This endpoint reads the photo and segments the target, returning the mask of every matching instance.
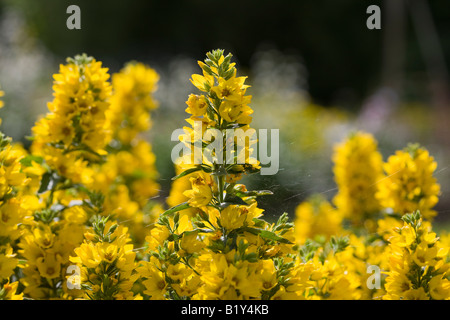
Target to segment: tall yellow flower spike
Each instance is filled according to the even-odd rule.
[[[372,135],[362,132],[352,133],[344,142],[337,145],[333,157],[334,166],[333,170],[338,192],[334,198],[333,202],[344,217],[348,219],[356,226],[364,226],[368,227],[370,232],[374,230],[374,223],[369,219],[374,218],[381,212],[381,206],[375,196],[377,189],[377,184],[383,179],[382,164],[382,157],[377,148],[377,144]]]
[[[407,214],[402,217],[404,222],[402,227],[396,230],[396,235],[391,237],[389,246],[391,250],[389,264],[390,268],[386,281],[386,294],[382,299],[391,300],[397,300],[401,299],[408,300],[446,300],[450,299],[450,282],[447,275],[450,268],[450,265],[447,260],[449,247],[441,244],[438,237],[431,229],[430,225],[422,221],[422,217],[419,210],[411,214]]]
[[[406,149],[397,151],[394,155],[390,156],[387,161],[383,166],[386,176],[378,185],[379,189],[376,195],[383,207],[393,211],[393,213],[402,215],[419,210],[423,218],[429,220],[434,218],[437,213],[433,208],[437,203],[440,192],[440,186],[433,174],[437,167],[437,163],[427,150],[417,145],[409,145]]]
[[[201,163],[186,163],[193,160],[192,154],[186,155],[177,165],[177,173],[169,200],[174,206],[162,214],[147,238],[151,263],[143,262],[140,270],[145,280],[143,284],[150,299],[242,299],[270,297],[280,289],[273,259],[292,253],[293,230],[286,213],[275,223],[271,224],[261,219],[263,210],[257,207],[256,197],[272,193],[268,191],[248,191],[244,185],[237,183],[243,174],[259,172],[259,163],[250,163],[251,148],[247,144],[245,163],[227,162],[226,155],[231,141],[225,141],[222,154],[217,150],[210,158],[204,155],[198,159]],[[227,129],[250,130],[252,109],[248,105],[252,99],[246,92],[249,86],[245,84],[246,77],[238,77],[230,55],[224,56],[223,50],[215,50],[208,53],[205,62],[198,62],[203,71],[202,75],[192,74],[191,82],[202,93],[189,95],[185,111],[190,115],[187,121],[190,127],[184,127],[185,135],[180,138],[189,148],[199,142],[203,153],[210,142],[198,136],[213,130],[219,131],[223,137]],[[235,157],[241,156],[235,152],[230,153]],[[164,274],[154,272],[154,267]]]
[[[70,179],[75,183],[90,183],[91,173],[88,168],[89,161],[100,161],[106,153],[105,148],[110,139],[110,131],[105,114],[110,105],[109,100],[112,88],[109,79],[108,69],[101,67],[102,63],[97,61],[93,58],[85,55],[81,55],[67,61],[67,65],[61,65],[59,73],[54,75],[54,100],[48,104],[49,112],[45,117],[38,121],[33,129],[34,139],[32,147],[33,154],[42,156],[50,167],[60,175]]]
[[[160,77],[152,68],[140,63],[129,63],[109,81],[108,70],[93,58],[83,55],[68,60],[54,77],[54,100],[48,104],[49,112],[34,125],[31,152],[0,132],[0,299],[187,300],[210,299],[256,300],[260,299],[319,300],[365,299],[450,300],[449,234],[433,232],[432,223],[440,189],[434,174],[438,164],[425,148],[413,144],[398,151],[383,164],[374,136],[357,131],[335,147],[333,171],[338,192],[331,202],[321,195],[308,198],[296,207],[294,224],[286,212],[269,221],[258,206],[258,197],[272,194],[271,190],[249,190],[240,181],[243,175],[260,172],[260,163],[250,161],[256,139],[240,150],[230,150],[233,139],[224,133],[240,129],[249,133],[253,113],[246,76],[238,76],[231,54],[225,55],[223,50],[212,50],[199,64],[202,73],[192,75],[191,82],[199,91],[188,95],[184,109],[188,115],[180,140],[180,146],[195,146],[201,153],[199,157],[187,154],[176,162],[176,176],[167,202],[169,209],[154,199],[159,194],[153,149],[142,134],[151,127],[151,113],[158,105],[153,96]],[[218,148],[208,154],[211,144],[221,142]],[[243,155],[245,162],[236,161]]]

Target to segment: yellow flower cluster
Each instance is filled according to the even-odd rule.
[[[272,195],[271,190],[249,190],[240,181],[243,174],[258,173],[260,162],[237,163],[239,150],[231,150],[233,163],[225,160],[230,143],[224,138],[223,149],[204,156],[212,142],[204,137],[210,131],[225,133],[229,129],[251,130],[251,96],[247,95],[246,78],[238,76],[231,54],[225,56],[222,50],[214,50],[199,64],[203,72],[192,76],[191,82],[202,93],[189,95],[187,102],[188,123],[179,139],[194,150],[194,154],[184,154],[177,163],[167,208],[153,198],[159,195],[154,153],[142,134],[151,128],[151,112],[158,106],[153,97],[160,76],[152,69],[142,63],[130,63],[109,79],[108,71],[94,59],[85,55],[69,59],[54,78],[55,98],[49,105],[50,112],[35,125],[31,153],[4,136],[0,135],[0,299],[185,300],[267,300],[450,299],[450,235],[433,233],[432,224],[440,187],[433,175],[437,164],[423,147],[412,145],[383,161],[374,137],[364,132],[356,132],[336,147],[333,159],[337,193],[331,201],[322,194],[314,194],[297,206],[293,223],[285,212],[272,222],[263,216],[264,210],[258,207],[258,197]],[[203,153],[199,163],[192,163],[196,147]],[[252,152],[251,142],[243,148],[248,157]],[[201,138],[195,131],[197,122],[201,123]]]
[[[431,232],[430,224],[423,222],[419,212],[402,216],[404,223],[402,227],[395,230],[396,234],[390,238],[390,243],[389,270],[385,285],[387,294],[382,298],[386,299],[427,300],[431,298],[436,300],[449,299],[450,295],[450,291],[449,270],[450,266],[447,261],[449,248],[448,246],[443,246],[434,232]]]
[[[111,99],[111,105],[108,112],[109,120],[111,123],[111,127],[115,128],[114,138],[124,145],[128,145],[132,144],[139,134],[150,129],[151,125],[151,120],[149,112],[157,108],[159,104],[153,99],[152,94],[157,90],[157,83],[159,80],[159,76],[156,71],[142,63],[128,63],[120,72],[113,75],[112,77],[113,95]]]
[[[238,128],[245,132],[252,130],[249,125],[252,120],[250,115],[254,112],[250,107],[251,96],[245,94],[249,85],[244,84],[247,77],[237,77],[235,63],[231,63],[232,54],[224,56],[222,50],[217,50],[207,54],[205,62],[198,61],[203,71],[203,75],[193,74],[191,80],[192,84],[205,94],[197,95],[192,93],[186,102],[188,106],[185,111],[192,116],[186,120],[192,127],[184,127],[185,134],[180,136],[180,140],[185,142],[186,145],[192,152],[183,156],[178,163],[183,168],[189,168],[198,161],[202,163],[204,172],[210,173],[214,170],[221,170],[220,177],[226,177],[230,183],[238,181],[244,173],[251,173],[260,169],[259,162],[250,158],[253,152],[251,145],[257,142],[251,138],[248,143],[244,142],[244,147],[240,150],[230,148],[232,142],[234,147],[239,144],[238,137],[231,138],[226,136],[226,130]],[[231,141],[223,142],[223,150],[216,150],[213,154],[205,155],[205,145],[212,143],[203,137],[207,136],[210,130],[219,130],[224,138]],[[232,154],[234,161],[230,163],[226,160],[227,151]],[[201,123],[201,136],[196,130],[195,122]],[[199,160],[196,154],[199,150],[202,156]],[[217,163],[220,169],[212,169]],[[244,159],[243,163],[235,160]]]
[[[344,217],[350,219],[354,225],[360,225],[365,221],[377,214],[381,209],[380,202],[374,197],[377,190],[377,183],[383,178],[382,163],[382,157],[377,148],[377,144],[375,140],[370,134],[359,132],[351,135],[347,140],[336,146],[333,158],[334,164],[334,174],[336,183],[339,191],[333,199],[334,203]]]
[[[110,76],[101,63],[92,58],[82,55],[68,60],[67,65],[60,65],[60,73],[54,75],[54,100],[48,104],[49,113],[37,123],[33,129],[34,137],[33,154],[42,156],[48,165],[60,175],[69,179],[75,183],[88,183],[92,181],[92,174],[88,167],[89,161],[100,161],[102,156],[106,154],[105,147],[110,138],[110,130],[105,114],[108,107],[112,88],[108,80]]]
[[[141,63],[129,63],[119,72],[112,75],[112,93],[110,106],[106,111],[106,117],[111,129],[112,137],[107,146],[108,153],[104,162],[95,166],[95,175],[91,184],[86,184],[88,189],[101,192],[105,197],[103,205],[103,215],[114,215],[118,221],[123,221],[129,227],[135,243],[143,244],[147,225],[153,222],[162,210],[161,206],[155,202],[148,201],[159,194],[159,185],[156,181],[158,176],[155,166],[155,157],[150,143],[143,138],[143,133],[151,127],[150,111],[154,110],[158,105],[152,96],[157,87],[159,76],[152,68]]]
[[[28,219],[31,214],[31,209],[30,205],[33,201],[30,196],[24,193],[24,189],[31,181],[22,170],[22,166],[20,162],[23,159],[24,155],[20,146],[11,144],[11,139],[2,134],[0,136],[0,299],[22,299],[24,293],[18,293],[17,268],[19,264],[19,260],[17,254],[17,242],[21,237],[23,230],[22,226]]]
[[[244,185],[236,183],[243,173],[257,171],[259,166],[248,163],[238,164],[224,161],[226,152],[223,152],[223,159],[218,158],[217,154],[209,159],[203,156],[201,164],[191,165],[180,162],[175,183],[184,179],[183,183],[176,185],[175,189],[184,196],[185,202],[178,203],[173,199],[182,199],[177,195],[170,194],[176,205],[162,214],[147,238],[149,259],[138,269],[144,279],[145,293],[151,299],[173,298],[178,299],[240,299],[261,298],[263,290],[267,295],[276,284],[276,274],[273,262],[266,259],[289,250],[287,237],[293,238],[291,228],[284,217],[277,227],[259,219],[262,215],[263,210],[258,208],[255,197],[266,193],[248,191]],[[187,120],[190,124],[201,120],[203,133],[215,128],[223,132],[230,128],[247,128],[251,120],[249,115],[253,112],[248,105],[251,97],[245,95],[248,86],[244,84],[245,77],[236,77],[235,63],[230,63],[231,55],[225,57],[220,49],[209,53],[205,63],[199,62],[204,75],[193,75],[191,81],[204,95],[190,95],[187,102],[188,107],[185,111],[192,115]],[[186,135],[180,138],[188,145],[195,144],[195,133],[192,128],[185,128]],[[208,143],[202,140],[202,149]],[[182,161],[193,155],[189,154]]]
[[[75,290],[71,290],[71,294],[79,298],[87,298],[97,300],[108,300],[139,299],[139,296],[135,297],[131,289],[137,278],[135,258],[136,254],[133,250],[133,244],[130,244],[131,240],[127,232],[127,228],[122,226],[103,217],[96,220],[93,225],[92,231],[85,234],[85,239],[81,245],[74,250],[76,255],[70,258],[71,263],[75,263],[80,270],[68,278]]]
[[[437,167],[437,163],[425,148],[412,144],[403,150],[398,151],[384,162],[380,153],[377,149],[377,142],[371,134],[363,132],[350,133],[346,140],[336,145],[333,157],[334,165],[333,169],[335,181],[337,186],[337,194],[332,198],[333,205],[329,204],[321,195],[315,195],[299,204],[296,210],[296,231],[300,242],[319,236],[337,235],[344,230],[340,227],[348,222],[351,228],[371,233],[376,232],[386,240],[392,234],[392,229],[401,225],[401,216],[419,210],[425,220],[430,220],[437,214],[432,208],[437,204],[440,191],[440,186],[433,175]]]
[[[437,204],[440,191],[440,187],[433,174],[438,165],[428,151],[415,144],[409,146],[403,150],[397,151],[395,155],[390,156],[388,160],[384,165],[384,170],[386,174],[386,178],[379,182],[379,190],[376,195],[383,207],[388,208],[397,214],[401,215],[419,210],[425,219],[431,220],[437,213],[432,208]]]
[[[342,231],[342,223],[343,217],[326,199],[323,195],[317,194],[312,196],[297,206],[295,213],[296,217],[294,221],[296,239],[298,243],[303,245],[307,239],[313,239],[316,237],[325,237],[327,241],[332,235],[339,235]]]
[[[21,228],[14,254],[7,249],[8,257],[19,256],[22,260],[20,281],[23,286],[23,294],[32,299],[43,299],[83,297],[83,292],[69,290],[76,278],[69,277],[72,282],[67,282],[66,274],[73,270],[74,263],[71,259],[92,243],[87,241],[98,216],[114,216],[118,222],[127,222],[133,229],[133,242],[142,244],[147,226],[160,211],[158,204],[150,204],[147,200],[158,193],[154,163],[155,159],[150,146],[138,133],[149,127],[150,119],[147,113],[157,105],[151,96],[158,78],[154,70],[142,64],[130,64],[113,77],[113,86],[108,82],[109,74],[95,59],[84,55],[68,60],[67,65],[61,65],[59,74],[55,75],[55,98],[49,105],[50,113],[38,122],[33,130],[32,155],[18,147],[7,162],[8,172],[1,174],[5,181],[4,192],[9,194],[8,214],[14,213],[12,204],[17,202],[17,210],[24,207],[15,217],[13,228]],[[133,244],[127,244],[129,239],[112,244],[118,248],[118,255],[125,254],[128,263],[134,261]],[[12,197],[22,178],[28,182],[20,189],[29,197],[21,204]],[[130,296],[127,292],[113,289],[115,298],[126,298]],[[115,280],[114,288],[123,287],[126,273]],[[26,211],[31,217],[25,222],[19,221]],[[122,110],[121,105],[128,101],[128,109]],[[104,299],[106,292],[93,295]],[[127,272],[135,268],[123,265]],[[55,133],[68,133],[65,138]],[[18,260],[10,258],[11,265]],[[139,120],[142,125],[136,130]],[[118,230],[126,228],[122,224]]]

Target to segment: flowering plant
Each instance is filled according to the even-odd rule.
[[[423,146],[411,145],[391,156],[384,162],[374,137],[366,132],[355,132],[336,147],[333,159],[337,193],[330,201],[322,194],[313,195],[299,204],[292,216],[284,211],[273,221],[264,217],[257,197],[273,195],[271,190],[249,190],[241,181],[244,175],[259,173],[263,166],[254,155],[257,141],[250,126],[253,112],[246,77],[239,76],[231,54],[225,55],[223,50],[213,50],[200,65],[201,73],[192,75],[191,82],[200,92],[189,95],[186,102],[187,124],[178,136],[184,152],[175,159],[176,174],[166,205],[153,199],[160,193],[152,145],[142,136],[151,126],[151,111],[159,106],[153,97],[159,78],[155,70],[141,63],[130,63],[111,77],[102,63],[86,55],[71,57],[54,77],[54,100],[48,104],[49,112],[35,123],[30,150],[0,134],[0,299],[32,299],[155,300],[303,299],[450,299],[449,247],[450,237],[444,234],[439,236],[431,229],[441,188],[433,175],[438,164]]]

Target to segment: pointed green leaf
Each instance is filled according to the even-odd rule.
[[[42,164],[43,162],[43,158],[39,156],[29,155],[26,156],[20,160],[20,162],[23,166],[28,167],[32,166],[32,163],[33,161],[39,164]]]
[[[38,191],[39,194],[46,192],[48,189],[49,191],[49,185],[50,187],[52,174],[53,173],[47,172],[42,176],[40,187]]]
[[[179,211],[190,208],[190,206],[188,202],[184,202],[171,208],[167,210],[163,213],[160,215],[164,217]]]
[[[267,230],[254,228],[250,227],[243,227],[242,230],[245,231],[249,232],[253,234],[258,235],[263,238],[266,239],[288,244],[292,244],[293,243],[284,238],[279,236],[275,233]]]
[[[178,175],[172,178],[172,180],[176,180],[180,178],[190,174],[197,171],[202,170],[202,167],[198,166],[197,167],[191,168],[184,171]]]
[[[277,241],[283,243],[290,244],[292,243],[288,240],[284,238],[279,236],[273,232],[266,230],[262,230],[259,234],[262,238],[270,240]]]
[[[242,199],[240,197],[229,194],[226,194],[224,201],[226,203],[237,205],[248,205],[248,203],[247,203]]]

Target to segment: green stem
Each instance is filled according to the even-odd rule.
[[[222,204],[224,201],[224,195],[223,197],[224,189],[224,176],[222,175],[218,175],[217,177],[218,191],[218,195],[220,204]]]
[[[189,260],[185,257],[183,257],[182,260],[184,261],[185,265],[192,269],[196,274],[200,276],[201,274],[197,271],[190,265]]]

